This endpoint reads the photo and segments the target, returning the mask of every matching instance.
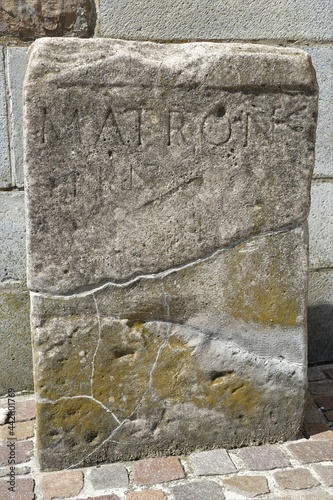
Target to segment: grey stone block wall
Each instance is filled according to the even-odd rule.
[[[250,40],[275,39],[286,41],[292,40],[331,41],[333,37],[333,3],[329,0],[280,0],[276,1],[256,0],[249,2],[241,2],[234,0],[217,1],[213,0],[162,0],[158,2],[151,0],[141,1],[123,0],[115,2],[108,0],[100,0],[100,34],[104,37],[111,37],[164,40],[174,39],[183,40],[190,39],[241,40],[245,39]]]
[[[312,206],[309,219],[310,233],[309,333],[309,361],[313,363],[333,360],[333,256],[333,86],[333,4],[331,0],[294,0],[239,2],[228,0],[221,2],[193,0],[155,1],[123,0],[116,2],[101,0],[96,3],[97,20],[95,36],[159,40],[208,40],[260,42],[301,47],[311,55],[316,70],[320,91],[315,170],[312,191]],[[0,44],[0,223],[5,229],[0,238],[0,289],[2,318],[7,315],[6,320],[0,318],[2,350],[0,366],[7,369],[0,372],[0,393],[9,383],[4,373],[17,373],[15,390],[32,389],[28,300],[25,288],[23,202],[23,193],[19,192],[23,188],[22,151],[22,118],[21,95],[27,45],[18,38],[23,34],[9,23],[14,22],[14,17],[8,17],[7,28],[0,36],[6,36]],[[91,19],[90,31],[79,30],[69,35],[91,36],[95,9],[91,1],[72,0],[70,6],[76,11],[76,6],[87,8],[87,18]],[[44,36],[41,30],[30,37]],[[11,292],[15,300],[9,299]]]
[[[7,106],[6,94],[5,75],[5,66],[4,51],[2,46],[0,46],[0,188],[7,188],[11,186],[10,154],[9,149],[8,125]]]
[[[22,124],[23,120],[22,113],[22,95],[23,81],[25,70],[25,62],[27,49],[23,47],[8,47],[6,51],[7,59],[7,76],[9,99],[9,114],[11,150],[11,161],[13,185],[17,187],[23,187],[24,182],[23,177],[23,129]]]
[[[0,346],[0,395],[6,394],[10,386],[16,391],[33,391],[33,386],[30,326],[30,301],[26,283],[25,214],[24,208],[23,173],[22,87],[25,70],[25,61],[26,47],[0,46]]]

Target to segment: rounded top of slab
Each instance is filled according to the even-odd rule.
[[[316,78],[309,55],[299,49],[269,46],[256,44],[206,42],[172,43],[159,43],[147,41],[130,41],[111,39],[61,39],[42,39],[33,43],[29,50],[29,62],[27,74],[27,84],[31,79],[42,78],[50,83],[66,77],[69,85],[72,81],[78,83],[84,76],[85,84],[109,84],[119,85],[126,77],[126,85],[142,85],[155,81],[156,85],[173,86],[179,87],[185,86],[213,88],[218,86],[226,89],[235,88],[253,88],[285,90],[292,89],[300,89],[317,90]]]

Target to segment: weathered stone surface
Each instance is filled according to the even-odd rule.
[[[316,148],[316,157],[314,173],[314,177],[333,177],[333,109],[331,104],[333,100],[332,71],[333,63],[333,44],[316,44],[314,45],[302,46],[300,47],[311,55],[312,60],[316,73],[319,89],[319,101],[318,118]]]
[[[73,40],[69,45],[65,40],[43,40],[33,45],[26,87],[28,106],[27,127],[27,174],[29,178],[29,249],[29,288],[41,291],[64,293],[101,282],[106,279],[122,282],[141,274],[154,273],[189,263],[211,254],[218,249],[259,233],[288,226],[306,218],[309,206],[308,189],[313,162],[316,106],[314,76],[304,53],[288,49],[204,43],[177,45],[98,40]],[[51,106],[50,96],[54,96],[57,106]],[[61,237],[61,245],[54,244]]]
[[[299,490],[311,488],[320,484],[318,480],[313,476],[309,470],[301,468],[295,468],[297,469],[287,470],[281,471],[274,473],[274,478],[280,488],[284,489]]]
[[[94,490],[108,489],[117,488],[124,488],[128,487],[129,482],[128,475],[126,468],[121,464],[114,464],[91,469],[88,475],[89,480]]]
[[[7,113],[7,105],[5,81],[5,74],[4,55],[3,48],[0,44],[0,188],[6,188],[11,187],[12,182],[11,175],[10,161],[9,142],[8,120]]]
[[[290,465],[289,461],[282,452],[277,446],[269,445],[264,445],[259,447],[255,447],[243,448],[239,450],[238,454],[243,461],[246,469],[255,471],[264,470],[269,470],[282,467],[286,467]]]
[[[333,360],[333,269],[323,269],[321,270],[314,270],[310,272],[309,287],[308,312],[308,331],[309,353],[309,363],[321,363]]]
[[[253,0],[249,2],[240,2],[233,0],[218,2],[211,0],[176,0],[172,2],[157,2],[150,0],[143,2],[136,0],[124,0],[120,2],[110,2],[110,0],[101,0],[100,4],[101,22],[101,35],[108,37],[123,37],[139,39],[145,39],[168,40],[177,38],[181,40],[192,39],[215,39],[219,40],[242,39],[248,40],[253,39],[322,40],[333,41],[333,33],[331,20],[333,16],[333,7],[331,0],[295,0],[291,1],[287,0],[270,1],[264,0]]]
[[[310,266],[312,269],[333,268],[333,179],[328,179],[324,181],[314,181],[311,191],[311,211],[309,217],[310,244],[309,248],[310,252]]]
[[[72,471],[68,471],[56,472],[52,474],[46,474],[42,476],[40,483],[41,488],[44,500],[50,500],[62,498],[74,497],[79,494],[83,487],[84,481],[83,472],[78,470]]]
[[[197,476],[204,475],[217,475],[230,473],[236,471],[236,468],[225,449],[217,450],[205,451],[191,454],[190,458],[194,471]]]
[[[168,457],[166,458],[155,458],[140,460],[134,464],[133,475],[134,480],[137,485],[148,485],[167,482],[184,478],[185,474],[181,464],[177,457]]]
[[[28,40],[41,37],[60,36],[69,36],[88,37],[93,35],[96,21],[96,10],[94,0],[43,0],[42,2],[37,0],[2,0],[0,8],[0,36],[9,36],[18,37],[24,40]]]
[[[25,282],[26,276],[25,223],[24,192],[0,192],[0,231],[1,235],[0,246],[0,284],[2,285],[14,282]]]
[[[325,465],[319,464],[314,466],[313,467],[315,471],[318,475],[319,475],[325,486],[332,487],[333,485],[333,465]]]
[[[172,492],[175,500],[201,500],[204,498],[208,498],[211,500],[224,500],[225,496],[222,489],[220,485],[213,481],[199,481],[195,482],[191,482],[186,484],[178,485],[172,488]]]
[[[248,444],[295,437],[301,421],[306,381],[305,358],[305,304],[307,273],[307,217],[315,135],[316,89],[312,69],[304,53],[286,49],[205,43],[177,45],[100,40],[87,41],[41,40],[32,47],[26,85],[26,167],[28,202],[28,271],[32,302],[32,323],[35,353],[39,458],[44,469],[93,464],[99,462]]]
[[[262,495],[270,491],[268,486],[267,479],[263,476],[236,476],[231,478],[223,480],[223,482],[227,488],[232,491],[240,495],[244,496],[248,498],[253,498],[259,495]]]
[[[19,187],[23,187],[24,182],[23,173],[23,108],[22,96],[23,82],[25,71],[27,49],[20,47],[7,47],[7,73],[8,81],[9,103],[10,127],[11,149],[11,164],[13,181],[13,185]]]
[[[7,394],[9,386],[16,391],[28,390],[33,391],[34,387],[33,381],[32,370],[31,336],[30,327],[30,303],[28,291],[21,285],[15,285],[12,284],[0,286],[0,336],[1,340],[0,363],[1,368],[0,377],[0,395]]]

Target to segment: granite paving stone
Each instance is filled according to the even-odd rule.
[[[210,475],[227,474],[236,471],[236,467],[230,458],[226,450],[222,449],[217,449],[219,450],[205,451],[191,454],[189,457],[192,463],[195,472],[197,476],[206,475]]]
[[[333,440],[333,429],[331,428],[328,429],[330,430],[326,430],[323,432],[321,432],[313,436],[311,436],[311,440],[314,441],[320,441]]]
[[[16,464],[19,464],[27,462],[30,460],[33,449],[33,441],[23,441],[21,442],[17,442],[15,448],[15,456]],[[0,465],[7,465],[8,463],[9,449],[7,444],[0,445]]]
[[[329,487],[333,487],[333,465],[328,465],[318,464],[313,466],[313,468],[315,471],[320,477],[325,486]]]
[[[282,496],[272,496],[269,500],[333,500],[333,495],[326,491],[318,488],[319,489],[315,488],[308,491],[305,490],[301,491],[295,491],[293,492],[289,491],[286,495]]]
[[[92,468],[88,474],[87,477],[91,483],[94,489],[97,490],[108,488],[127,488],[129,483],[128,473],[126,468],[121,464],[111,464],[96,468]]]
[[[298,490],[311,488],[320,484],[318,480],[313,476],[309,470],[302,468],[297,468],[299,469],[285,470],[276,472],[273,476],[279,487],[283,489],[287,489]]]
[[[220,485],[213,481],[198,481],[185,484],[178,485],[172,488],[172,492],[175,500],[202,500],[206,499],[213,500],[224,500],[225,496],[222,489]]]
[[[30,398],[30,399],[17,400],[16,405],[16,420],[19,421],[33,420],[36,416],[36,405],[35,400]]]
[[[29,474],[31,471],[31,467],[27,465],[16,465],[15,472],[16,470],[17,475],[22,475]],[[4,477],[9,475],[10,470],[9,466],[5,467],[1,467],[0,470],[0,477]]]
[[[330,428],[327,422],[326,423],[316,424],[309,424],[305,423],[304,426],[304,437],[308,438],[313,436],[322,434],[328,431]]]
[[[293,443],[287,446],[288,450],[292,453],[297,460],[304,464],[315,462],[324,461],[328,461],[333,460],[333,440],[327,440],[325,441],[316,441]]]
[[[185,477],[185,474],[179,459],[175,457],[169,457],[165,458],[153,458],[140,460],[134,464],[133,473],[135,483],[139,485],[145,485],[161,483],[183,478]]]
[[[35,481],[31,478],[16,478],[15,483],[15,492],[8,490],[8,485],[7,480],[0,480],[0,496],[1,500],[35,500],[34,488],[35,490]]]
[[[166,498],[165,494],[160,490],[144,490],[146,491],[134,492],[130,492],[127,496],[126,500],[162,500]]]
[[[34,421],[32,420],[30,421],[20,422],[16,422],[15,427],[14,433],[15,435],[14,437],[18,440],[24,440],[33,437],[34,433]],[[10,438],[8,426],[6,424],[1,426],[0,427],[0,439],[4,440],[8,438]]]
[[[226,479],[223,482],[229,490],[242,495],[249,498],[253,498],[259,495],[262,495],[270,492],[268,485],[267,479],[263,476],[234,476],[234,477]]]
[[[41,479],[41,487],[43,494],[43,500],[52,500],[58,498],[63,498],[72,497],[79,494],[83,487],[83,472],[79,470],[68,470],[66,471],[47,473],[44,474]]]
[[[94,497],[90,497],[82,499],[83,500],[119,500],[119,498],[118,496],[114,494],[109,494],[111,495],[106,495]]]
[[[290,465],[289,461],[284,455],[280,449],[275,445],[264,445],[262,446],[245,448],[238,450],[238,456],[243,460],[245,469],[256,471],[263,470],[268,470],[282,467],[286,467]]]

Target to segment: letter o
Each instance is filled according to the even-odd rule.
[[[230,120],[226,114],[225,109],[223,105],[219,105],[212,110],[205,118],[202,125],[202,135],[208,143],[216,145],[221,145],[225,143],[230,139],[231,133],[231,125]]]

